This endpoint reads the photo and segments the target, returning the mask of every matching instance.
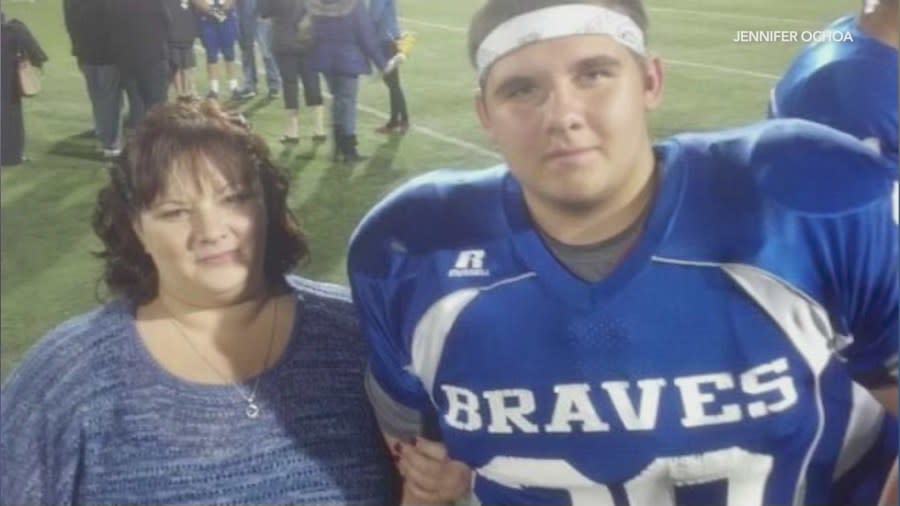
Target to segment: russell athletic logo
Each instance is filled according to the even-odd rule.
[[[448,276],[452,278],[455,277],[481,277],[490,275],[490,271],[484,268],[485,250],[464,250],[459,253],[453,268],[448,271]]]

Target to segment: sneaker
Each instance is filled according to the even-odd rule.
[[[375,129],[375,132],[380,134],[389,135],[393,133],[397,127],[397,124],[393,124],[389,122]]]
[[[409,128],[409,121],[401,121],[397,123],[389,122],[382,126],[375,129],[376,133],[387,135],[396,134],[404,134]]]
[[[118,157],[121,153],[121,149],[115,148],[108,149],[104,148],[102,151],[102,155],[104,159],[112,159]]]
[[[231,99],[235,101],[251,99],[257,95],[256,90],[247,88],[249,89],[240,89],[234,90],[232,94]]]
[[[210,90],[206,96],[207,99],[216,100],[218,100],[218,93],[214,91]]]

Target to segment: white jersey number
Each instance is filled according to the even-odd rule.
[[[730,448],[694,455],[657,458],[641,471],[637,476],[625,483],[626,494],[631,505],[674,506],[674,490],[677,486],[702,484],[720,480],[727,480],[727,506],[762,506],[766,483],[772,468],[773,457],[749,452],[737,447]],[[586,477],[564,460],[556,459],[539,459],[508,457],[496,457],[476,472],[483,478],[512,489],[537,488],[566,490],[569,494],[573,506],[615,506],[612,493],[609,488]]]

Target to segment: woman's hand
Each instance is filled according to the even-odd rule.
[[[391,449],[397,462],[397,468],[404,480],[403,499],[401,504],[450,504],[466,496],[471,486],[471,471],[464,463],[450,459],[447,454],[446,447],[442,444],[418,437],[410,443],[404,443],[394,439]]]

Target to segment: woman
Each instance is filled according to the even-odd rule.
[[[272,51],[281,76],[284,106],[286,110],[286,121],[283,133],[279,139],[282,144],[295,144],[299,142],[299,107],[298,78],[302,85],[305,105],[312,112],[312,140],[317,143],[325,142],[326,138],[324,124],[324,109],[320,83],[319,73],[312,70],[307,63],[307,48],[298,35],[298,23],[307,15],[302,0],[260,0],[258,5],[260,17],[272,20]]]
[[[0,97],[0,142],[0,165],[4,166],[20,164],[24,159],[25,132],[23,111],[21,102],[22,94],[18,77],[18,64],[21,59],[28,59],[32,65],[40,68],[48,58],[25,24],[15,18],[7,22],[4,14],[0,13],[2,48],[0,52]]]
[[[365,5],[358,0],[306,0],[307,10],[313,15],[312,22],[313,41],[310,53],[310,64],[314,70],[323,74],[333,98],[332,109],[335,143],[335,159],[353,163],[363,159],[357,151],[356,124],[356,110],[358,91],[358,76],[370,73],[370,60],[380,72],[385,68],[386,62]]]
[[[61,325],[39,340],[2,388],[0,416],[0,498],[7,504],[391,504],[392,466],[362,388],[365,348],[345,289],[285,274],[307,257],[307,243],[286,203],[288,180],[271,162],[265,143],[210,102],[166,104],[150,112],[110,171],[111,180],[99,193],[92,226],[102,242],[103,280],[116,300]]]
[[[386,59],[390,62],[394,57],[405,58],[399,46],[403,39],[400,33],[395,0],[370,0],[369,7],[369,12]],[[390,116],[387,123],[377,128],[376,132],[382,134],[404,134],[409,129],[409,116],[405,96],[400,82],[399,65],[396,65],[391,69],[383,74],[382,79],[389,91]]]

